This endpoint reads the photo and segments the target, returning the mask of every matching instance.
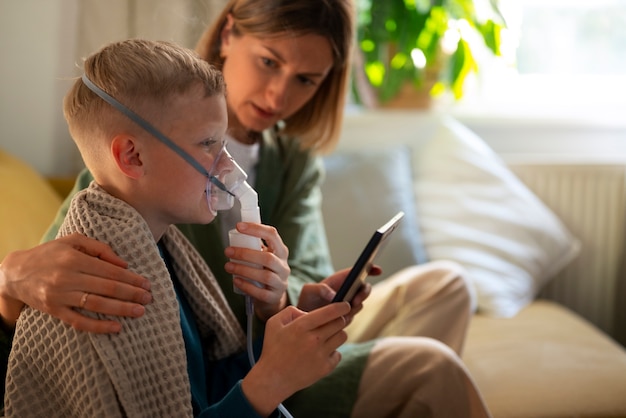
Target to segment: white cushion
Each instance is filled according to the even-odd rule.
[[[413,175],[411,163],[411,152],[408,146],[396,145],[389,147],[366,147],[356,150],[337,151],[324,159],[326,170],[326,179],[322,187],[324,222],[334,267],[338,269],[352,266],[374,231],[381,226],[400,210],[405,211],[405,216],[374,262],[383,268],[383,275],[369,279],[376,282],[404,267],[416,264],[426,260],[419,232],[413,188]]]
[[[505,164],[478,136],[458,122],[450,118],[444,118],[437,133],[417,154],[416,193],[418,203],[418,217],[422,231],[422,238],[429,259],[446,259],[456,261],[465,267],[476,290],[478,309],[487,314],[502,317],[511,317],[533,300],[542,287],[579,253],[579,243],[552,212],[507,168]]]

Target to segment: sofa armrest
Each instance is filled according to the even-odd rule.
[[[69,194],[73,187],[76,179],[75,177],[48,177],[47,180],[50,185],[63,200]]]
[[[17,250],[29,248],[38,244],[41,238],[52,221],[61,203],[61,198],[44,178],[39,175],[34,169],[19,159],[0,150],[0,199],[3,203],[0,207],[0,228],[3,232],[0,236],[0,261],[10,252]]]

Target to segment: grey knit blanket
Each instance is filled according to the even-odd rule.
[[[18,321],[8,367],[5,401],[5,416],[30,417],[188,417],[193,416],[185,348],[181,328],[178,303],[170,276],[149,228],[138,212],[126,203],[111,196],[93,182],[90,187],[75,195],[58,237],[78,232],[109,244],[118,255],[129,262],[129,268],[151,280],[153,302],[146,306],[145,315],[137,319],[115,318],[124,326],[119,334],[103,335],[80,332],[51,316],[26,307]],[[171,255],[173,267],[195,314],[208,358],[218,359],[243,349],[245,345],[245,336],[227,303],[211,271],[193,247],[176,227],[170,226],[162,240]],[[105,318],[106,316],[83,312],[94,317]]]

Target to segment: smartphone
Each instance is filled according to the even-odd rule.
[[[395,231],[400,221],[404,216],[404,212],[400,211],[382,226],[376,230],[363,250],[336,294],[332,302],[337,302],[344,301],[351,302],[353,298],[360,289],[369,273],[375,258],[381,252],[393,231]]]

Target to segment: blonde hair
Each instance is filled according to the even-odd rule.
[[[109,44],[84,60],[84,73],[94,84],[136,113],[147,119],[158,117],[158,112],[164,112],[168,101],[175,95],[183,94],[194,88],[203,88],[205,97],[225,94],[225,85],[221,72],[200,58],[194,51],[166,42],[133,39]],[[141,128],[90,90],[79,77],[65,96],[63,104],[64,115],[71,134],[89,168],[91,163],[101,159],[101,141],[94,141],[94,137],[110,137],[122,128],[131,132],[141,132]]]
[[[196,50],[202,58],[221,69],[224,62],[220,54],[221,42],[221,33],[229,15],[233,18],[233,35],[240,36],[245,34],[260,38],[270,38],[291,34],[295,36],[309,34],[321,35],[329,40],[333,54],[333,67],[312,99],[297,112],[285,121],[284,134],[300,137],[302,147],[323,151],[328,151],[334,147],[340,135],[346,93],[350,73],[354,33],[355,8],[352,0],[230,0],[214,24],[205,31],[196,45]]]

